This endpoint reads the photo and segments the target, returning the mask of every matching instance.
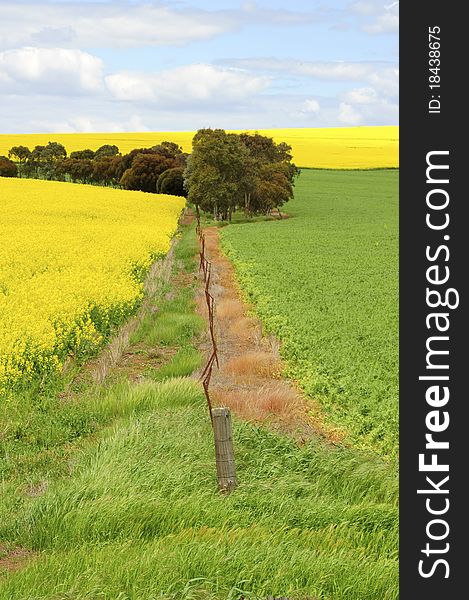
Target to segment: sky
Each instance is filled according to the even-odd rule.
[[[398,124],[398,2],[373,0],[209,0],[164,0],[160,2],[133,0],[0,0],[0,133],[59,132],[180,131],[211,127],[230,129],[252,129],[298,127],[329,127]]]

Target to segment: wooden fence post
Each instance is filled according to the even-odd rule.
[[[221,491],[228,493],[237,487],[236,473],[234,455],[231,416],[229,408],[214,408],[212,411],[215,446],[217,475],[218,479],[218,484]]]

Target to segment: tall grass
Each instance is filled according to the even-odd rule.
[[[289,439],[241,422],[235,422],[235,444],[240,487],[227,498],[217,493],[210,425],[200,386],[185,378],[168,382],[116,388],[106,396],[106,410],[116,410],[122,416],[100,437],[100,441],[75,457],[72,475],[56,482],[15,519],[0,525],[1,538],[39,553],[32,563],[0,584],[0,598],[121,598],[182,597],[189,581],[191,592],[206,593],[206,597],[226,598],[233,588],[239,588],[255,597],[277,596],[360,599],[396,598],[396,535],[397,517],[395,477],[390,468],[376,459],[350,450],[326,448],[315,441],[301,448]]]

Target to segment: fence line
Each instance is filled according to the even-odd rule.
[[[204,293],[208,311],[209,330],[212,347],[212,350],[200,377],[206,398],[212,425],[213,427],[213,421],[212,406],[209,389],[214,363],[219,368],[219,362],[218,357],[217,346],[214,329],[214,317],[215,301],[210,292],[210,286],[212,270],[212,263],[207,259],[206,252],[205,236],[202,230],[200,222],[200,215],[197,213],[197,220],[196,233],[198,237],[200,246],[199,257],[199,272],[203,272],[204,288]]]

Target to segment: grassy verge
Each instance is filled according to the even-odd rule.
[[[191,304],[189,277],[165,293],[151,323],[145,321],[133,340],[137,346],[174,344],[177,350],[163,377],[153,374],[135,385],[120,377],[112,377],[105,387],[81,390],[74,398],[30,398],[26,407],[9,405],[3,426],[14,416],[16,429],[6,430],[7,445],[2,456],[3,481],[0,535],[5,548],[21,548],[31,554],[22,568],[12,573],[0,572],[0,600],[170,599],[179,600],[265,599],[270,595],[287,597],[292,600],[395,600],[397,596],[397,483],[392,466],[376,458],[352,449],[326,447],[314,441],[299,447],[292,439],[235,420],[234,428],[239,488],[227,498],[217,493],[211,430],[201,387],[189,378],[168,378],[191,363],[193,334],[199,329]],[[178,246],[177,259],[190,269],[195,241],[189,229]],[[175,315],[181,310],[188,318],[183,325]],[[167,322],[173,323],[173,336],[168,335]]]

